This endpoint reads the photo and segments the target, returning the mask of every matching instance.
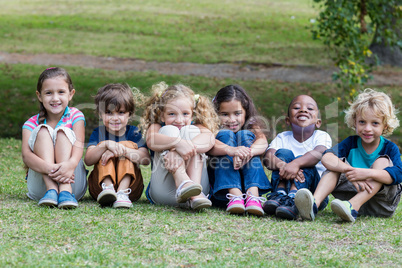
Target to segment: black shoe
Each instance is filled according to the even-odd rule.
[[[288,197],[285,201],[285,203],[277,208],[276,211],[276,216],[283,219],[292,220],[296,220],[298,216],[298,210],[294,202],[294,199],[290,197]]]
[[[264,212],[268,215],[275,215],[276,211],[279,206],[283,205],[286,199],[287,199],[287,195],[277,192],[275,192],[268,195],[267,196],[267,201],[263,204],[263,208]]]

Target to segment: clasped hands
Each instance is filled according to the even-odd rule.
[[[293,180],[303,183],[305,182],[305,178],[303,172],[303,171],[296,163],[292,162],[288,163],[284,162],[282,162],[278,164],[279,170],[279,174],[280,178],[288,180]]]
[[[193,144],[191,140],[184,140],[182,139],[176,144],[174,148],[171,148],[167,154],[163,156],[164,158],[164,165],[167,170],[171,173],[174,174],[180,166],[182,166],[185,162],[193,157],[197,154],[197,148],[195,144]]]
[[[370,169],[360,168],[348,167],[346,171],[344,172],[346,177],[354,186],[358,192],[368,191],[367,192],[372,194],[373,186],[370,182],[374,181],[370,177]]]

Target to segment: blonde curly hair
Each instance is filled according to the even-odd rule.
[[[351,105],[348,110],[345,111],[346,114],[345,119],[346,124],[355,131],[356,118],[358,114],[363,115],[367,109],[371,109],[376,116],[383,118],[383,122],[385,126],[382,135],[387,136],[392,134],[395,128],[399,127],[399,121],[396,115],[398,112],[395,108],[389,96],[383,92],[376,91],[372,89],[367,88],[355,98],[354,102]]]
[[[143,134],[145,137],[147,129],[154,123],[161,124],[161,118],[165,105],[172,100],[181,97],[185,97],[189,99],[193,106],[193,120],[194,124],[201,124],[215,134],[218,130],[219,120],[210,100],[206,97],[196,94],[187,86],[180,84],[169,86],[163,81],[152,86],[152,95],[144,104],[145,108],[141,121],[140,127]]]

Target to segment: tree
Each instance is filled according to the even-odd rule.
[[[333,75],[334,80],[340,81],[339,85],[343,87],[348,93],[344,97],[353,97],[356,93],[358,89],[366,83],[374,66],[378,64],[382,61],[386,63],[394,63],[391,61],[383,61],[388,57],[381,57],[390,53],[401,56],[401,51],[402,45],[400,28],[402,15],[401,0],[313,0],[319,4],[322,10],[317,19],[317,24],[312,28],[313,37],[323,41],[330,49],[333,52],[335,63],[340,70]],[[397,59],[396,55],[388,58]]]

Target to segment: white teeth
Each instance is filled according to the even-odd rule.
[[[299,117],[298,118],[298,119],[302,120],[306,120],[309,118],[306,116],[301,116]]]

